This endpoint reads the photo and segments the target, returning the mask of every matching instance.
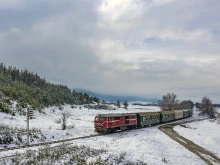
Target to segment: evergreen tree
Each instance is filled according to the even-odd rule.
[[[128,102],[126,100],[123,104],[125,109],[127,109],[128,105]]]
[[[30,105],[36,108],[40,108],[43,106],[48,106],[66,104],[64,103],[71,104],[82,104],[95,102],[99,102],[99,99],[96,97],[91,97],[86,93],[82,94],[75,91],[71,91],[67,86],[58,84],[54,84],[46,81],[45,78],[42,78],[36,73],[31,72],[26,69],[20,70],[16,68],[11,66],[7,67],[2,63],[0,63],[0,90],[3,95],[11,100],[16,100],[20,106],[25,107],[29,104]],[[5,101],[4,99],[0,100],[3,101],[2,108]]]
[[[121,107],[120,102],[118,99],[116,104],[119,109]]]

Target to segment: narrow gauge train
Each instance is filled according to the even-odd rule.
[[[164,123],[181,119],[185,118],[190,117],[194,114],[192,110],[172,110],[174,111],[169,111],[149,112],[131,113],[111,114],[99,114],[95,116],[94,127],[95,127],[95,131],[99,133],[112,133],[121,130],[121,131],[126,130],[144,127],[148,126],[155,125],[162,123]]]

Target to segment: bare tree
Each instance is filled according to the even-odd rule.
[[[168,111],[176,109],[174,108],[177,107],[178,102],[177,97],[177,95],[173,93],[167,93],[167,94],[162,96],[162,100],[159,101],[160,108],[164,111]]]
[[[212,99],[211,101],[208,97],[204,96],[201,101],[200,106],[198,108],[199,112],[200,110],[202,115],[203,113],[203,115],[206,114],[211,118],[215,117],[215,109],[212,104]]]
[[[65,111],[61,113],[61,119],[60,117],[61,122],[62,130],[65,130],[67,126],[67,121],[71,116],[70,112],[66,111]]]
[[[190,100],[185,100],[179,103],[179,109],[193,109],[194,103]]]

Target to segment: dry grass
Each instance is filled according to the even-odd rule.
[[[15,157],[10,158],[6,158],[1,162],[0,163],[3,165],[9,164],[12,165],[25,165],[29,164],[36,165],[50,165],[54,164],[65,165],[99,165],[116,164],[137,165],[147,165],[147,164],[141,161],[135,162],[130,161],[126,161],[125,156],[126,158],[126,153],[124,152],[120,153],[118,156],[112,155],[107,156],[107,152],[105,150],[101,149],[94,149],[84,145],[79,146],[77,145],[71,145],[68,143],[64,143],[54,147],[48,146],[42,147],[37,150],[28,150],[23,154],[16,153]]]

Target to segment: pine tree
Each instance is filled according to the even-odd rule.
[[[46,81],[45,78],[42,78],[36,73],[31,72],[26,69],[24,70],[20,70],[16,68],[11,66],[7,67],[2,63],[0,63],[0,91],[7,97],[11,100],[16,100],[20,106],[25,107],[29,104],[36,108],[40,108],[43,106],[48,106],[66,104],[64,103],[71,104],[82,104],[95,102],[99,102],[99,99],[96,97],[91,97],[86,93],[82,94],[75,91],[71,91],[67,86],[58,84],[54,84]]]
[[[119,109],[121,107],[120,102],[118,99],[116,104]]]
[[[127,109],[128,105],[128,102],[126,100],[123,104],[125,109]]]

